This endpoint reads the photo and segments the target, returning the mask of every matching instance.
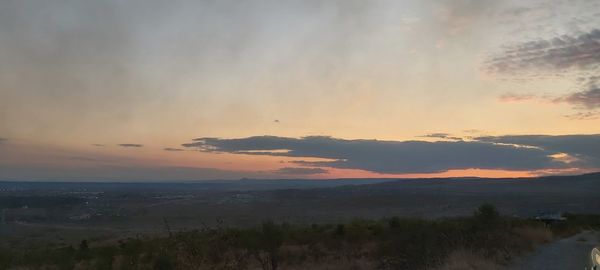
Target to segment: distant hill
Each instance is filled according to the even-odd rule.
[[[531,218],[541,213],[585,213],[600,214],[600,173],[571,176],[550,176],[530,178],[450,178],[415,179],[392,179],[270,180],[248,179],[232,181],[213,181],[178,183],[86,183],[0,182],[0,198],[5,197],[5,201],[22,205],[32,205],[36,202],[54,202],[56,195],[78,203],[67,210],[48,210],[46,217],[40,219],[61,222],[83,214],[93,214],[91,219],[110,227],[117,221],[124,228],[132,227],[139,230],[142,224],[150,229],[162,228],[165,217],[173,227],[185,227],[218,220],[226,220],[233,224],[256,224],[268,219],[297,223],[313,223],[345,221],[355,218],[376,218],[398,216],[431,218],[470,215],[475,208],[484,203],[492,203],[504,214]]]

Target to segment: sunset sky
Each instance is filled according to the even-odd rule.
[[[0,180],[137,181],[178,181],[214,179],[478,176],[525,176],[581,173],[600,170],[600,0],[404,0],[288,0],[224,1],[8,0],[0,2]]]

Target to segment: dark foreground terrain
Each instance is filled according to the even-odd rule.
[[[565,215],[565,220],[550,224],[535,220],[501,216],[492,205],[484,204],[467,217],[430,220],[397,217],[375,220],[357,219],[347,223],[329,224],[295,225],[287,223],[280,224],[268,221],[259,226],[243,228],[227,227],[221,224],[201,227],[193,230],[176,232],[167,229],[165,235],[139,235],[112,241],[102,241],[83,239],[79,244],[60,247],[30,247],[17,249],[5,247],[0,249],[0,268],[5,269],[231,269],[260,269],[265,270],[288,269],[461,269],[497,269],[511,266],[516,258],[534,250],[536,246],[547,243],[555,239],[577,233],[582,230],[600,230],[600,215]]]
[[[164,250],[180,250],[185,243],[175,239],[195,239],[202,242],[215,237],[229,237],[232,230],[247,235],[224,246],[238,245],[244,255],[249,266],[262,263],[255,252],[270,252],[256,243],[265,232],[265,221],[272,220],[275,231],[283,231],[282,250],[299,248],[307,250],[287,253],[303,255],[303,263],[326,263],[317,260],[309,250],[322,250],[327,261],[339,266],[343,257],[364,259],[351,261],[352,265],[364,263],[367,270],[377,265],[402,265],[407,260],[407,250],[399,250],[394,259],[383,256],[387,246],[403,246],[385,241],[390,240],[412,243],[411,237],[432,237],[421,254],[437,253],[438,248],[444,248],[442,255],[418,259],[420,267],[452,259],[460,261],[462,257],[476,256],[471,261],[483,256],[465,244],[475,238],[497,237],[509,239],[524,232],[535,236],[513,249],[492,247],[494,262],[507,263],[508,258],[534,245],[563,235],[565,230],[556,235],[557,228],[544,228],[535,217],[555,217],[565,214],[600,214],[600,173],[587,175],[517,179],[490,179],[468,178],[395,180],[390,179],[312,180],[248,180],[181,183],[30,183],[0,182],[0,248],[12,258],[20,258],[25,261],[37,261],[17,254],[38,254],[40,265],[50,263],[41,254],[64,257],[68,270],[74,263],[89,267],[103,261],[96,252],[108,252],[113,263],[126,257],[130,246],[141,245],[135,256],[153,257],[137,267],[124,269],[144,269],[159,262],[164,254],[171,266],[183,269],[180,254],[166,254]],[[478,206],[489,203],[503,215],[499,231],[483,231],[471,235],[475,218],[468,218]],[[397,235],[391,217],[400,217],[404,233]],[[355,237],[361,238],[359,251],[352,251]],[[289,261],[281,261],[290,269],[306,269],[292,267]],[[410,231],[421,227],[428,228],[426,232]],[[350,231],[358,225],[359,237]],[[578,225],[570,229],[572,234],[581,229]],[[216,269],[242,269],[224,266]],[[595,226],[586,221],[584,227]],[[354,256],[352,252],[369,255]],[[204,244],[193,242],[190,247]],[[419,269],[397,267],[389,269]],[[298,239],[294,238],[297,233],[303,236]],[[386,262],[390,259],[404,262]],[[312,244],[312,238],[320,239]]]
[[[103,241],[84,239],[76,246],[50,247],[33,246],[19,249],[5,247],[0,249],[0,268],[5,269],[238,269],[260,269],[265,270],[288,269],[493,269],[510,266],[515,259],[539,246],[555,239],[576,233],[584,229],[591,230],[600,229],[600,215],[565,215],[565,220],[550,224],[535,220],[501,216],[492,204],[484,204],[475,210],[471,216],[430,220],[394,217],[376,220],[358,219],[346,223],[330,224],[295,225],[287,223],[280,224],[268,221],[259,226],[242,228],[227,227],[222,224],[201,227],[193,230],[174,232],[167,228],[164,235],[139,235],[120,239],[116,241]]]

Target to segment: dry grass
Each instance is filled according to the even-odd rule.
[[[283,270],[304,270],[308,269],[313,270],[367,270],[376,269],[376,266],[374,262],[364,258],[351,261],[345,260],[331,260],[320,262],[310,263],[306,263],[299,265],[284,265],[280,268]]]
[[[486,258],[480,254],[475,253],[475,252],[463,249],[452,252],[448,258],[438,270],[477,270],[481,269],[492,270],[499,269],[498,265],[491,259]]]
[[[537,226],[528,226],[524,227],[515,228],[514,231],[522,240],[526,240],[526,242],[531,243],[531,249],[538,245],[539,245],[551,242],[554,238],[553,234],[551,230],[545,227]]]

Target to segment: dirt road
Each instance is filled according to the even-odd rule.
[[[515,266],[510,270],[531,270],[535,269],[552,270],[582,270],[588,268],[589,255],[593,247],[599,244],[600,240],[600,233],[587,231],[569,238],[563,239],[538,248],[534,253],[524,258]]]

